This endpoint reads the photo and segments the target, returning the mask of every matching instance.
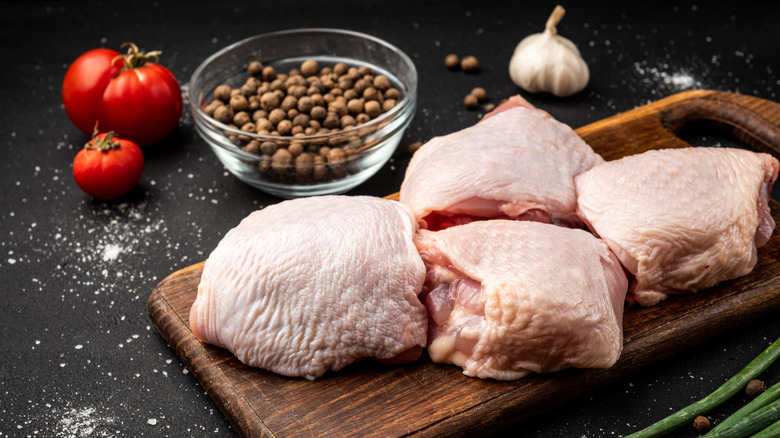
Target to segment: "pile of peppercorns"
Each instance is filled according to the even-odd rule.
[[[225,131],[229,140],[246,152],[262,156],[257,168],[264,179],[286,183],[311,184],[345,177],[349,172],[349,164],[358,158],[354,155],[372,144],[364,144],[361,138],[379,128],[373,128],[355,133],[343,131],[365,124],[393,108],[402,96],[399,90],[393,86],[387,76],[375,73],[367,66],[353,67],[340,62],[332,66],[320,66],[316,60],[310,59],[286,73],[277,73],[272,66],[264,66],[259,60],[248,63],[248,79],[238,89],[224,84],[214,89],[214,99],[203,108],[207,115],[241,132]],[[265,141],[247,134],[276,136],[280,138]]]

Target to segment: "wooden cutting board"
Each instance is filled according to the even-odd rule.
[[[624,319],[625,347],[619,362],[609,370],[568,370],[552,374],[533,376],[509,383],[465,377],[456,366],[436,365],[424,358],[412,365],[391,367],[365,362],[313,381],[289,378],[244,366],[228,351],[201,343],[192,334],[188,325],[189,310],[195,298],[203,263],[199,263],[171,274],[156,286],[148,301],[149,316],[162,335],[241,435],[255,437],[463,436],[486,433],[525,420],[594,389],[627,376],[681,350],[725,332],[737,325],[780,309],[780,233],[776,232],[768,244],[759,250],[758,264],[750,275],[693,295],[672,297],[651,308],[628,308]],[[780,104],[744,95],[698,90],[675,95],[575,130],[579,135],[607,160],[651,149],[688,146],[674,134],[690,122],[704,122],[738,138],[755,149],[780,156]],[[780,203],[770,200],[774,218],[780,225]]]

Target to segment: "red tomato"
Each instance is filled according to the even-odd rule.
[[[102,131],[111,131],[142,146],[158,142],[166,137],[178,126],[182,112],[182,97],[178,81],[170,70],[154,62],[150,62],[148,58],[156,58],[161,52],[141,53],[133,43],[127,43],[130,47],[126,55],[109,49],[101,48],[88,51],[75,60],[68,69],[63,82],[62,95],[65,110],[74,125],[85,134],[90,135],[97,123]]]
[[[118,198],[131,190],[140,180],[144,164],[144,159],[141,149],[132,141],[117,138],[112,131],[95,135],[76,156],[73,163],[73,175],[78,186],[89,195],[102,200],[109,200]]]

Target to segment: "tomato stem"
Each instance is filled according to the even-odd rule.
[[[97,131],[97,125],[92,138],[89,142],[85,144],[84,149],[97,150],[105,152],[114,149],[119,149],[121,145],[120,141],[117,138],[116,140],[114,131],[109,131],[101,140]]]
[[[126,54],[117,56],[112,63],[117,59],[122,59],[124,65],[118,74],[124,71],[142,67],[144,65],[151,59],[155,61],[159,59],[159,57],[162,53],[161,51],[141,52],[136,44],[130,42],[122,43],[122,48],[128,47]]]

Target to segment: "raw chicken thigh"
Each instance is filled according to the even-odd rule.
[[[608,368],[614,364],[622,351],[622,316],[628,281],[619,261],[604,243],[585,230],[565,228],[537,222],[498,220],[479,221],[438,231],[420,230],[414,240],[429,271],[422,295],[429,313],[430,322],[428,354],[434,362],[459,365],[468,376],[501,380],[518,379],[532,373],[552,372],[570,367],[587,368]]]
[[[603,164],[577,177],[578,213],[591,229],[605,241],[630,273],[636,276],[630,287],[633,296],[640,305],[649,306],[657,303],[672,293],[691,293],[749,273],[757,263],[757,248],[765,244],[773,232],[775,224],[769,210],[768,200],[772,185],[778,174],[778,160],[766,154],[737,149],[696,147],[650,151]]]
[[[451,134],[432,139],[416,152],[409,163],[400,191],[400,201],[411,208],[422,228],[436,230],[477,219],[494,218],[530,220],[568,225],[582,225],[575,214],[576,202],[573,177],[604,161],[570,127],[555,120],[546,112],[536,109],[519,96],[514,96],[473,126]]]
[[[418,359],[426,343],[427,313],[417,296],[425,279],[425,267],[412,241],[417,225],[410,210],[398,202],[371,197],[323,196],[286,201],[252,213],[226,234],[205,263],[197,297],[190,311],[190,325],[194,335],[202,341],[228,349],[243,363],[288,376],[300,376],[312,379],[365,358],[391,362],[409,362]]]

